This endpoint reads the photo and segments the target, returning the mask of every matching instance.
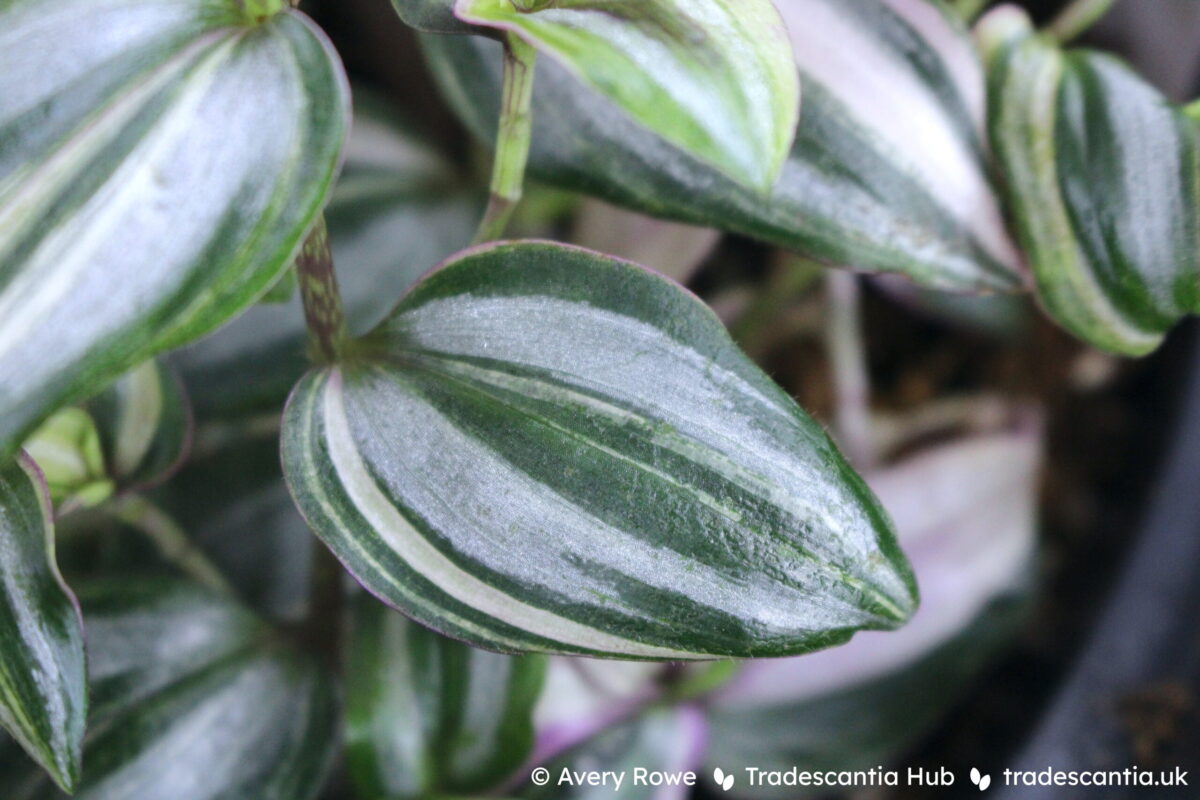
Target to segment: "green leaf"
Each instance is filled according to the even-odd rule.
[[[1007,179],[1010,202],[1020,239],[1032,265],[1041,304],[1058,323],[1090,344],[1114,352],[1135,355],[1151,352],[1180,318],[1200,308],[1200,131],[1193,120],[1169,105],[1162,95],[1115,58],[1087,50],[1066,51],[1033,30],[1028,18],[1017,9],[1004,7],[981,22],[981,36],[989,45],[992,106],[990,126],[996,152]]]
[[[309,524],[368,589],[412,617],[453,637],[501,651],[539,651],[656,659],[797,654],[844,641],[857,629],[897,627],[916,605],[915,589],[886,515],[819,426],[736,348],[713,313],[675,284],[627,262],[551,243],[507,243],[465,251],[417,285],[378,328],[350,346],[347,362],[311,371],[295,389],[285,413],[282,456],[289,486]]]
[[[791,145],[799,113],[800,90],[788,39],[778,12],[769,0],[642,0],[636,3],[589,0],[515,2],[511,0],[458,0],[454,11],[462,20],[511,32],[561,62],[585,84],[614,103],[632,119],[680,149],[708,163],[740,183],[765,193],[774,182]]]
[[[362,592],[353,604],[353,621],[347,678],[347,743],[350,771],[362,797],[396,800],[444,794],[467,795],[492,789],[524,762],[533,745],[532,712],[541,690],[545,667],[544,656],[514,657],[478,650],[417,625]]]
[[[81,743],[87,718],[87,698],[83,635],[78,605],[57,569],[50,497],[37,466],[22,452],[0,471],[0,683],[0,723],[59,785],[71,791],[79,779]]]
[[[255,301],[278,279],[321,207],[335,171],[348,118],[348,90],[337,58],[324,36],[301,14],[289,9],[260,24],[246,25],[246,12],[233,0],[8,0],[0,8],[0,273],[0,455],[9,453],[33,427],[55,409],[87,396],[158,351],[173,348],[207,333]]]
[[[325,214],[348,322],[352,333],[363,333],[380,320],[403,292],[434,264],[469,243],[482,211],[483,192],[467,184],[435,149],[416,133],[412,124],[363,92],[356,92],[354,126],[347,144],[346,162]],[[304,354],[307,332],[298,295],[284,304],[254,307],[215,334],[173,355],[200,414],[278,413],[293,385],[309,366]]]
[[[934,729],[971,687],[992,659],[1010,643],[1026,619],[1035,570],[1037,500],[1042,441],[1038,424],[1019,424],[1012,430],[972,436],[924,450],[871,476],[870,483],[892,515],[922,590],[922,606],[903,630],[887,634],[865,633],[843,647],[800,658],[749,662],[710,699],[711,741],[709,767],[750,764],[766,769],[833,771],[867,769],[895,761]],[[733,795],[754,798],[789,798],[807,795],[801,788],[735,785]]]
[[[282,476],[277,435],[264,436],[236,425],[230,432],[232,444],[190,460],[184,469],[158,490],[156,497],[237,590],[238,595],[267,617],[294,623],[301,621],[309,610],[313,556],[316,542],[292,501]]]
[[[192,426],[191,410],[178,377],[162,364],[152,359],[131,371],[83,406],[62,408],[37,428],[23,447],[42,469],[59,515],[101,504],[117,491],[138,490],[151,486],[168,477],[184,460],[191,444]]]
[[[39,426],[24,444],[23,449],[38,464],[53,504],[59,514],[100,504],[112,496],[115,487],[107,472],[100,434],[94,419],[86,410],[76,407],[68,407],[57,412]]]
[[[191,410],[180,380],[172,370],[159,361],[150,360],[131,371],[89,402],[86,407],[97,424],[109,475],[121,489],[142,489],[162,481],[178,468],[186,456],[191,443],[192,427]]]
[[[986,165],[984,138],[984,80],[982,67],[962,23],[939,5],[916,0],[781,0],[777,5],[788,25],[804,88],[803,118],[780,177],[768,197],[748,189],[634,123],[617,106],[549,58],[540,62],[534,89],[534,134],[528,169],[537,178],[655,215],[744,234],[833,265],[903,274],[929,287],[962,291],[1014,291],[1025,282],[1021,260],[1009,239]],[[500,54],[497,43],[476,37],[422,36],[422,46],[447,99],[477,137],[492,140],[498,111]]]
[[[454,12],[455,0],[392,0],[393,6],[403,21],[411,27],[421,31],[440,34],[461,34],[470,33],[487,34],[488,30],[469,25],[458,18]]]
[[[307,800],[318,793],[335,750],[338,707],[331,681],[313,662],[278,643],[261,623],[234,603],[178,580],[99,581],[80,590],[88,631],[88,652],[93,708],[84,748],[84,775],[75,797],[84,800],[128,800],[132,798],[171,798],[175,800]],[[43,782],[30,781],[17,764],[9,764],[0,786],[8,800],[56,797]]]

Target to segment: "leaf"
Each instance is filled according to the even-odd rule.
[[[237,590],[239,597],[245,599],[254,609],[272,619],[299,623],[309,610],[315,540],[292,501],[281,475],[277,435],[263,436],[235,427],[231,434],[234,443],[194,459],[158,491],[157,498]]]
[[[929,732],[960,699],[990,660],[1010,642],[1026,615],[1035,546],[1038,477],[1042,442],[1039,426],[1023,424],[1010,431],[971,436],[920,453],[869,478],[893,518],[922,590],[922,605],[904,630],[885,635],[864,633],[846,646],[802,658],[749,662],[711,699],[712,743],[709,765],[753,763],[764,769],[837,770],[867,769],[894,760]],[[738,785],[733,794],[748,797],[795,797],[796,788]],[[841,732],[831,740],[829,730]]]
[[[465,21],[510,32],[562,63],[587,86],[604,96],[642,126],[746,186],[765,193],[775,181],[792,142],[799,113],[800,90],[783,22],[770,0],[642,0],[636,3],[587,0],[514,2],[510,0],[457,0],[454,13]]]
[[[357,92],[353,129],[348,141],[345,166],[325,214],[349,325],[354,333],[363,333],[380,320],[399,295],[434,264],[470,242],[482,210],[482,193],[457,175],[445,159],[415,132],[412,125],[363,92]],[[256,306],[215,334],[173,355],[199,413],[227,415],[262,411],[277,414],[292,386],[309,366],[303,352],[307,334],[299,296],[277,306]]]
[[[193,423],[190,406],[180,380],[169,367],[156,360],[150,360],[131,371],[89,402],[86,407],[96,422],[102,444],[108,474],[121,489],[143,489],[164,480],[180,466],[190,449]]]
[[[896,627],[916,606],[914,586],[885,514],[816,423],[737,350],[714,314],[677,286],[636,266],[578,249],[547,243],[507,243],[466,251],[418,284],[379,327],[353,345],[346,363],[311,371],[298,385],[284,414],[283,455],[287,483],[311,527],[369,590],[407,614],[448,635],[501,651],[539,651],[656,659],[775,655],[804,652],[844,641],[857,629]]]
[[[990,48],[992,138],[1009,186],[1009,200],[1021,241],[1032,266],[1040,302],[1058,323],[1093,346],[1135,356],[1152,351],[1180,318],[1200,309],[1200,204],[1200,132],[1194,122],[1168,104],[1162,95],[1115,58],[1087,50],[1064,51],[1034,32],[1028,18],[1014,8],[1004,8],[981,22],[981,36]]]
[[[53,506],[60,515],[76,509],[95,507],[112,496],[116,486],[107,474],[100,434],[94,419],[82,408],[68,407],[57,412],[39,426],[23,445],[24,452],[39,466]]]
[[[478,650],[418,626],[361,592],[353,604],[353,623],[347,677],[347,741],[349,768],[361,796],[394,800],[445,794],[469,795],[491,789],[517,769],[529,754],[533,743],[532,712],[541,690],[545,667],[544,657],[532,656],[514,657]]]
[[[49,494],[37,466],[22,452],[0,471],[0,683],[0,723],[58,784],[71,791],[79,779],[81,743],[87,718],[86,669],[81,621],[77,602],[60,575],[55,559],[55,540]]]
[[[202,800],[304,800],[316,796],[333,756],[338,708],[331,682],[312,662],[281,645],[252,615],[230,602],[182,581],[145,579],[96,582],[79,591],[87,624],[93,711],[84,748],[85,774],[75,797],[84,800],[127,800],[132,797]],[[47,797],[45,783],[31,782],[11,763],[1,787],[9,800],[28,800]]]
[[[777,5],[788,25],[804,88],[803,118],[780,177],[768,197],[747,189],[632,122],[619,108],[549,59],[539,64],[534,90],[534,130],[529,170],[535,177],[656,216],[741,233],[836,266],[903,274],[926,286],[959,291],[1014,291],[1024,286],[1024,267],[1008,235],[987,171],[984,140],[984,76],[970,39],[961,22],[936,5],[917,0],[781,0]],[[421,44],[444,95],[477,138],[493,140],[500,92],[500,52],[497,43],[475,37],[421,36]]]
[[[455,0],[392,0],[393,6],[406,25],[421,31],[440,34],[462,34],[469,33],[486,34],[487,30],[470,25],[459,19],[454,12]]]
[[[347,86],[336,56],[324,36],[301,14],[289,9],[260,24],[247,22],[240,3],[230,0],[12,0],[0,7],[0,271],[0,455],[8,454],[39,421],[57,408],[81,400],[155,353],[200,337],[251,304],[278,279],[323,204],[337,164],[347,120]]]
[[[655,786],[648,782],[634,783],[635,769],[681,774],[698,769],[702,761],[708,730],[704,714],[695,706],[686,705],[674,708],[659,708],[605,732],[549,764],[549,784],[541,788],[527,784],[519,796],[529,798],[596,798],[614,795],[613,779],[605,786],[559,784],[564,772],[588,770],[625,776],[618,793],[620,797],[638,800],[666,800],[688,796],[687,785],[679,780]]]

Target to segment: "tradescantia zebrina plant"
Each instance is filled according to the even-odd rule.
[[[1144,353],[1196,302],[1195,126],[1119,65],[997,15],[980,26],[986,61],[959,13],[934,0],[394,0],[452,106],[494,156],[489,192],[411,128],[359,93],[352,117],[346,78],[331,44],[308,17],[283,0],[0,0],[0,712],[0,796],[310,800],[323,790],[345,728],[347,780],[369,800],[517,791],[522,764],[655,759],[683,768],[700,764],[713,689],[738,668],[728,659],[806,655],[867,630],[892,631],[916,613],[919,592],[887,511],[821,426],[744,353],[701,299],[643,266],[550,240],[565,220],[516,214],[526,175],[652,214],[750,236],[826,265],[901,273],[928,287],[977,292],[1036,291],[1050,314],[1080,336],[1109,349]],[[587,692],[546,687],[565,671],[596,675],[613,663],[579,658],[718,663],[617,665],[636,685],[587,700],[579,719],[539,729],[546,701]],[[949,600],[932,590],[938,642],[985,654]],[[931,660],[929,638],[880,650],[911,655],[907,670]],[[983,658],[955,660],[965,684]],[[509,227],[544,237],[507,241]],[[838,707],[806,694],[804,709]],[[895,684],[869,670],[871,690]],[[888,749],[909,740],[887,726]],[[346,572],[368,591],[346,592]]]

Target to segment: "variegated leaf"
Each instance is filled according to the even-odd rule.
[[[132,370],[81,407],[73,406],[58,410],[35,430],[22,446],[42,470],[59,515],[101,504],[118,491],[146,488],[164,479],[181,464],[191,444],[192,424],[190,408],[179,379],[168,367],[153,359]]]
[[[901,543],[911,558],[922,593],[922,605],[906,629],[885,635],[866,633],[842,647],[802,658],[749,662],[711,698],[712,743],[709,765],[756,763],[765,769],[864,770],[894,760],[942,719],[1001,648],[1009,642],[1023,619],[1033,571],[1041,442],[1040,425],[1024,421],[1009,431],[975,435],[918,453],[871,476],[869,481],[895,519]],[[735,796],[760,798],[808,796],[794,787],[742,785],[733,787]]]
[[[440,34],[491,33],[490,29],[473,26],[459,19],[454,12],[455,0],[392,0],[393,5],[400,18],[409,26],[421,31]]]
[[[191,410],[180,380],[168,366],[156,360],[150,360],[132,370],[87,404],[86,409],[96,421],[102,444],[108,473],[117,486],[123,489],[141,489],[167,478],[183,461],[190,446],[192,430]]]
[[[72,791],[79,780],[81,744],[87,717],[87,699],[83,636],[78,604],[57,570],[51,501],[38,467],[22,452],[0,471],[0,723],[57,784]]]
[[[303,620],[310,607],[314,550],[318,545],[294,505],[281,476],[277,435],[266,435],[235,425],[230,435],[231,443],[190,460],[186,466],[156,492],[163,506],[236,589],[239,597],[268,618],[297,623]]]
[[[1024,287],[1023,261],[1009,239],[989,175],[984,137],[984,76],[972,43],[960,20],[934,0],[780,0],[776,4],[786,22],[801,75],[805,105],[793,148],[769,197],[749,190],[630,121],[618,107],[548,59],[539,64],[534,90],[534,131],[529,171],[539,178],[654,215],[745,234],[835,265],[903,274],[929,287],[965,291],[1010,291]],[[454,108],[479,138],[493,138],[499,93],[500,55],[497,43],[475,37],[421,37],[432,70]]]
[[[84,800],[129,800],[133,798],[170,798],[174,800],[308,800],[318,793],[335,751],[338,706],[331,680],[312,660],[291,651],[254,617],[231,602],[186,583],[170,580],[122,580],[92,583],[79,591],[86,619],[93,710],[84,747],[84,773],[75,797]],[[7,800],[41,800],[61,796],[11,760],[0,767],[0,791]]]
[[[992,102],[991,135],[1009,187],[1009,198],[1020,239],[1032,266],[1040,302],[1056,321],[1087,342],[1113,352],[1137,355],[1152,351],[1180,317],[1200,310],[1200,127],[1116,58],[1087,50],[1065,51],[1035,31],[1022,10],[1003,6],[981,21],[980,36],[988,44]]]
[[[107,470],[100,433],[95,421],[85,409],[73,406],[58,411],[40,425],[24,443],[23,449],[37,464],[46,483],[50,498],[57,513],[62,514],[82,508],[93,507],[109,499],[115,491],[115,485]]]
[[[516,243],[481,248],[461,254],[417,285],[378,328],[349,347],[345,362],[312,371],[297,385],[284,415],[283,456],[288,485],[311,526],[359,580],[375,594],[434,629],[489,648],[659,659],[796,654],[842,642],[858,629],[896,627],[916,605],[914,585],[885,513],[819,427],[737,349],[714,314],[678,286],[627,262],[551,243]]]
[[[363,333],[379,321],[399,296],[433,265],[470,242],[483,207],[483,193],[469,183],[404,119],[370,95],[356,91],[354,123],[347,143],[345,164],[325,214],[351,333]],[[263,412],[277,413],[292,386],[308,367],[303,348],[307,334],[299,296],[275,306],[256,306],[216,333],[173,355],[172,361],[179,366],[199,413],[227,415]]]
[[[523,763],[533,746],[533,708],[538,699],[545,670],[545,657],[531,655],[514,657],[475,649],[415,624],[363,592],[355,599],[347,679],[347,741],[349,768],[361,796],[397,800],[443,795],[473,795],[495,787]]]
[[[8,454],[31,428],[59,406],[82,399],[156,352],[196,339],[251,304],[277,280],[322,205],[336,167],[347,119],[347,89],[337,58],[323,35],[303,16],[289,8],[262,20],[236,0],[7,0],[0,8],[0,454]]]
[[[777,10],[769,0],[648,0],[615,3],[608,0],[457,0],[454,13],[464,21],[511,32],[559,61],[595,91],[609,99],[638,124],[745,185],[765,193],[775,181],[792,142],[798,117],[800,90],[786,33]]]

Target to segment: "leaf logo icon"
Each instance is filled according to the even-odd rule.
[[[713,776],[714,782],[721,787],[723,791],[729,791],[734,784],[734,776],[731,774],[726,775],[720,767],[714,769]]]
[[[990,775],[982,775],[977,768],[972,768],[970,774],[970,778],[973,784],[977,785],[981,792],[986,790],[990,787],[991,781]]]

